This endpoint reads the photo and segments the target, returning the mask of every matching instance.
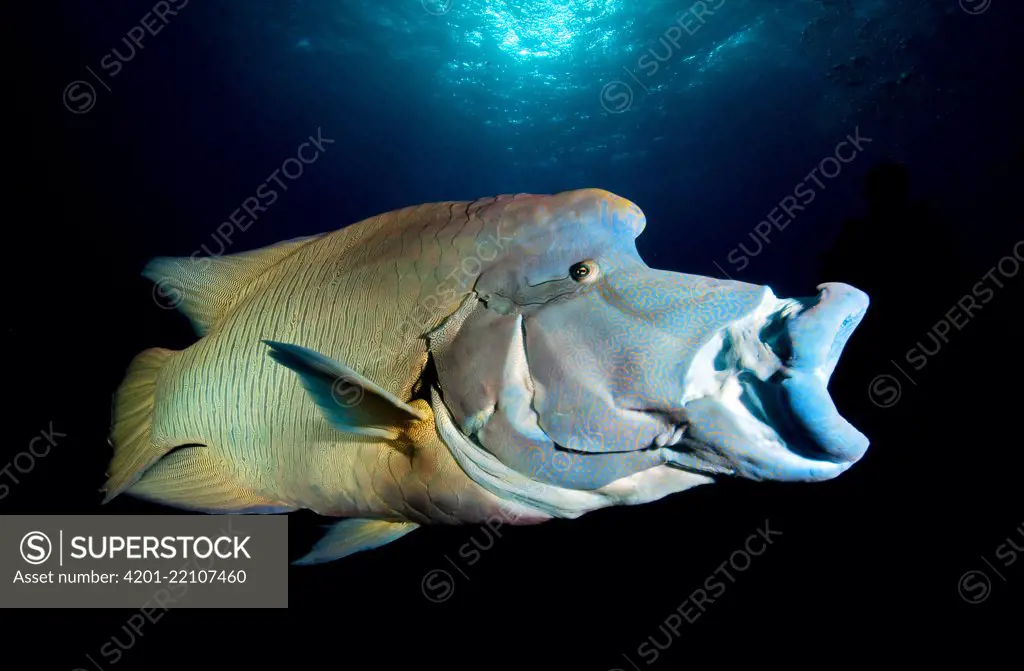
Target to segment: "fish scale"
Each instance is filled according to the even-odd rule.
[[[640,258],[634,241],[648,223],[638,206],[605,190],[584,189],[552,195],[517,194],[416,206],[376,216],[339,230],[219,258],[154,259],[143,274],[155,282],[173,284],[200,340],[181,351],[152,348],[136,356],[115,395],[106,501],[122,493],[168,505],[208,513],[280,513],[303,509],[339,519],[300,563],[326,561],[380,546],[427,524],[539,523],[554,517],[575,517],[603,507],[649,502],[724,476],[801,481],[833,478],[862,456],[867,440],[835,412],[825,388],[841,349],[867,308],[867,296],[843,284],[822,285],[818,298],[781,301],[763,286],[650,269]]]

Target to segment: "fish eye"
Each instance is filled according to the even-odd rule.
[[[569,272],[570,277],[577,282],[581,282],[591,280],[597,276],[598,268],[596,263],[592,261],[584,261],[575,264],[570,267]]]

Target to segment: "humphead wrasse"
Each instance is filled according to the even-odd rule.
[[[822,284],[813,298],[779,299],[765,286],[650,269],[634,245],[647,220],[636,204],[605,191],[585,188],[553,195],[522,194],[404,208],[334,231],[224,257],[154,259],[142,273],[173,295],[201,338],[182,352],[154,347],[136,356],[114,398],[106,501],[122,493],[173,507],[209,513],[284,513],[301,509],[340,519],[300,563],[323,562],[382,545],[427,524],[538,523],[554,518],[573,518],[607,506],[640,504],[725,477],[787,481],[820,481],[835,478],[864,455],[869,441],[838,413],[826,389],[838,357],[869,305],[866,294],[843,283]]]

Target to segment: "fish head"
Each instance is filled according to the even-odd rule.
[[[587,189],[546,196],[518,196],[504,208],[497,226],[502,251],[476,278],[472,300],[430,342],[443,403],[459,433],[509,468],[532,479],[571,489],[593,490],[652,468],[667,467],[708,477],[731,476],[757,480],[818,481],[834,478],[862,457],[869,440],[838,413],[826,388],[843,348],[868,307],[868,296],[847,284],[821,284],[813,297],[780,300],[767,286],[654,269],[643,262],[634,243],[647,221],[634,203],[603,190]]]

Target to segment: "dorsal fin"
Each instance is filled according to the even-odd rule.
[[[326,235],[322,234],[300,237],[258,249],[225,256],[156,257],[147,264],[141,275],[155,283],[154,292],[159,290],[164,294],[163,298],[188,317],[198,335],[204,336],[233,301],[239,296],[243,288],[269,269],[307,244]]]

